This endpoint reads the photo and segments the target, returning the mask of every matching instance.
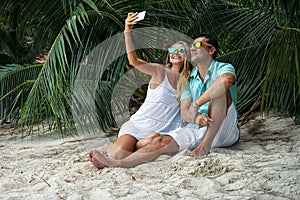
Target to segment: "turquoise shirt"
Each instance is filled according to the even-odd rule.
[[[196,66],[192,71],[190,77],[189,84],[182,92],[180,100],[182,100],[188,98],[192,99],[192,102],[196,100],[200,95],[202,95],[213,82],[224,73],[232,73],[236,78],[235,70],[233,66],[231,64],[227,63],[219,62],[214,60],[211,64],[206,74],[204,82],[203,83],[201,79],[198,72],[198,68]],[[237,97],[236,84],[233,84],[229,89],[233,102],[236,108]],[[208,102],[203,105],[199,107],[198,111],[203,114],[208,115],[208,110],[209,102]],[[195,124],[189,123],[188,123],[187,127],[192,128],[198,129],[200,127]]]

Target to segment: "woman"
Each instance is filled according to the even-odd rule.
[[[129,64],[133,66],[140,71],[151,76],[145,101],[143,104],[135,114],[131,116],[130,120],[126,122],[122,125],[118,135],[118,139],[114,143],[103,146],[97,149],[97,150],[110,156],[116,159],[121,159],[129,155],[138,148],[142,148],[148,141],[159,133],[168,132],[180,126],[181,124],[181,118],[178,99],[183,88],[187,85],[189,76],[193,66],[188,61],[190,58],[190,51],[186,43],[180,41],[175,43],[168,49],[169,51],[167,59],[167,67],[157,63],[150,63],[138,58],[134,50],[131,35],[131,30],[136,23],[137,13],[128,13],[127,19],[125,21],[125,31],[124,31],[126,47]],[[89,155],[91,162],[93,159],[93,151],[92,149]],[[141,140],[146,137],[148,139]]]

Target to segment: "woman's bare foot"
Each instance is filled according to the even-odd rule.
[[[115,160],[110,158],[106,155],[95,149],[91,151],[92,155],[92,157],[91,161],[95,167],[99,169],[103,169],[105,167],[118,167],[118,161]]]
[[[100,152],[96,149],[92,149],[89,153],[89,159],[91,163],[92,161],[92,163],[95,167],[99,169],[104,169],[102,168],[106,167],[104,164],[99,161],[96,157]]]
[[[88,155],[89,157],[90,162],[92,162],[93,152],[92,150],[91,150]]]
[[[153,138],[158,137],[156,136],[160,136],[160,134],[158,133],[153,133],[149,135],[148,135],[144,138],[140,140],[136,143],[136,150],[137,150],[145,146],[151,142]]]

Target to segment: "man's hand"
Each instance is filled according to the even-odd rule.
[[[189,156],[196,158],[203,157],[207,157],[211,150],[211,145],[204,144],[202,141],[193,151],[188,151],[187,150],[186,155]]]
[[[210,123],[212,122],[212,119],[209,117],[200,113],[199,113],[195,119],[195,124],[196,124],[201,127],[207,126],[211,124]]]

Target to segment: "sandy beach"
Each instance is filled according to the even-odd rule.
[[[203,199],[300,199],[300,126],[295,124],[290,118],[270,117],[266,119],[257,116],[241,127],[241,138],[239,143],[229,148],[215,148],[207,158],[194,159],[186,156],[182,152],[172,157],[164,155],[159,157],[156,161],[138,166],[130,169],[114,168],[106,168],[98,171],[89,161],[87,154],[90,149],[114,140],[116,136],[106,137],[94,135],[88,135],[80,137],[69,137],[62,139],[56,132],[51,132],[38,136],[30,136],[21,139],[18,134],[8,129],[2,128],[0,134],[0,158],[1,162],[0,179],[0,199],[31,199],[66,199],[70,200],[91,199],[122,200],[147,199],[151,200],[170,199],[188,199],[192,200]]]

